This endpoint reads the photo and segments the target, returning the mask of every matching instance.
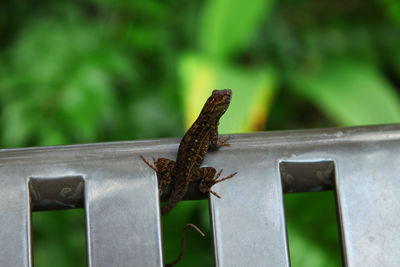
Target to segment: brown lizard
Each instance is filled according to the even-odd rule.
[[[142,159],[157,173],[160,197],[168,185],[172,183],[172,192],[167,202],[161,209],[162,215],[164,215],[177,205],[187,192],[190,182],[200,181],[199,190],[204,193],[209,192],[220,198],[218,194],[211,190],[211,186],[235,176],[236,172],[218,180],[222,172],[222,168],[216,176],[216,169],[212,167],[200,167],[208,150],[215,150],[222,146],[228,146],[226,142],[229,138],[221,139],[218,138],[218,128],[219,120],[229,106],[231,100],[232,92],[230,89],[214,90],[206,102],[199,116],[181,140],[176,161],[173,161],[165,158],[153,159],[154,166],[142,156]]]

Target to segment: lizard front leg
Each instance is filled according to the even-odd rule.
[[[171,176],[172,171],[175,166],[175,161],[164,158],[158,158],[156,161],[153,157],[154,166],[146,159],[141,154],[141,157],[145,163],[153,169],[157,174],[159,192],[160,198],[164,192],[167,186],[171,183],[172,179],[172,174]]]
[[[222,172],[222,168],[216,176],[216,169],[212,167],[204,167],[198,169],[193,177],[193,180],[200,180],[199,190],[203,193],[209,192],[216,196],[216,197],[221,198],[217,193],[211,190],[211,187],[216,184],[231,178],[238,173],[236,172],[235,172],[225,177],[218,180]]]
[[[210,133],[210,141],[208,149],[211,151],[215,151],[216,150],[220,147],[223,146],[230,146],[230,144],[226,142],[230,139],[230,137],[220,138],[219,139],[218,130],[218,124]]]

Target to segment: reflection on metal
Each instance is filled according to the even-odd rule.
[[[211,196],[210,208],[214,241],[215,262],[217,266],[290,266],[282,194],[293,192],[310,192],[322,190],[336,190],[338,209],[343,246],[343,255],[345,266],[400,266],[400,198],[397,191],[400,186],[400,125],[379,126],[257,133],[231,136],[230,146],[208,154],[204,164],[224,169],[224,173],[238,172],[234,179],[216,185],[213,189],[221,195],[221,200]],[[66,146],[0,150],[0,266],[32,266],[30,211],[84,207],[86,214],[88,258],[88,266],[162,266],[163,258],[162,253],[159,202],[155,173],[142,162],[139,155],[175,158],[179,139],[107,143]],[[185,199],[206,198],[193,185]]]
[[[83,177],[79,176],[73,177],[35,178],[31,177],[29,180],[29,188],[31,205],[31,209],[35,211],[46,210],[52,210],[62,208],[78,208],[83,207],[84,183]]]
[[[332,190],[334,187],[334,162],[325,160],[326,161],[282,161],[279,166],[280,166],[280,172],[285,193],[304,192],[314,192],[326,190]]]

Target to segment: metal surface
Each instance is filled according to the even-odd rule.
[[[214,232],[215,258],[217,266],[289,266],[289,258],[286,243],[286,235],[280,181],[286,187],[286,191],[316,191],[329,188],[333,183],[333,177],[336,182],[340,223],[343,243],[343,258],[346,266],[400,266],[400,198],[397,191],[400,185],[400,125],[379,126],[299,131],[273,132],[243,135],[231,137],[231,147],[206,158],[205,164],[221,167],[228,173],[235,170],[239,172],[232,180],[216,185],[213,189],[221,195],[223,199],[211,198],[212,228]]]
[[[100,144],[5,150],[0,150],[0,227],[0,266],[32,266],[32,260],[30,242],[31,231],[30,226],[30,208],[29,197],[38,203],[37,207],[42,207],[47,203],[51,206],[72,207],[84,188],[84,204],[86,213],[88,266],[162,266],[162,255],[159,201],[155,173],[140,159],[139,155],[149,151],[153,153],[160,152],[159,146],[172,151],[175,146],[168,140],[160,142],[137,142]],[[46,185],[53,183],[55,192],[46,189]],[[78,182],[84,180],[84,187]]]
[[[336,160],[336,166],[337,174],[336,178],[338,202],[339,206],[343,243],[346,252],[345,259],[348,266],[400,266],[400,196],[399,192],[400,186],[400,142],[398,138],[392,139],[388,136],[387,140],[377,143],[373,142],[354,144],[341,154]]]
[[[278,159],[271,159],[269,151],[252,145],[246,148],[245,143],[250,140],[260,140],[261,135],[254,135],[250,136],[242,136],[238,139],[234,138],[231,142],[233,150],[222,150],[208,158],[206,163],[224,169],[224,173],[228,174],[237,170],[238,174],[230,180],[212,187],[223,198],[219,199],[211,197],[210,201],[212,226],[214,239],[215,259],[217,266],[269,266],[274,267],[289,266],[289,258],[285,226],[282,185],[280,177]]]
[[[286,192],[329,190],[336,187],[340,222],[344,252],[344,261],[347,266],[400,266],[400,227],[400,199],[397,192],[400,185],[400,125],[395,125],[380,126],[258,133],[231,136],[230,147],[223,147],[218,152],[207,154],[204,164],[224,169],[225,175],[238,171],[237,175],[230,180],[216,185],[213,189],[221,195],[222,199],[211,197],[210,205],[215,252],[216,266],[290,266],[289,260],[282,194],[282,189]],[[175,158],[179,139],[163,140],[108,143],[37,148],[0,150],[0,262],[0,266],[32,266],[30,238],[30,209],[37,210],[85,206],[86,213],[88,258],[88,266],[162,266],[162,255],[160,217],[155,173],[138,156]],[[187,198],[195,199],[204,197],[193,187]]]

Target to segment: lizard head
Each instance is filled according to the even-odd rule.
[[[225,112],[229,106],[231,99],[232,95],[232,91],[229,89],[226,89],[222,90],[213,90],[212,94],[208,99],[205,105],[204,104],[203,112],[210,115],[209,119],[210,118],[218,120]]]

